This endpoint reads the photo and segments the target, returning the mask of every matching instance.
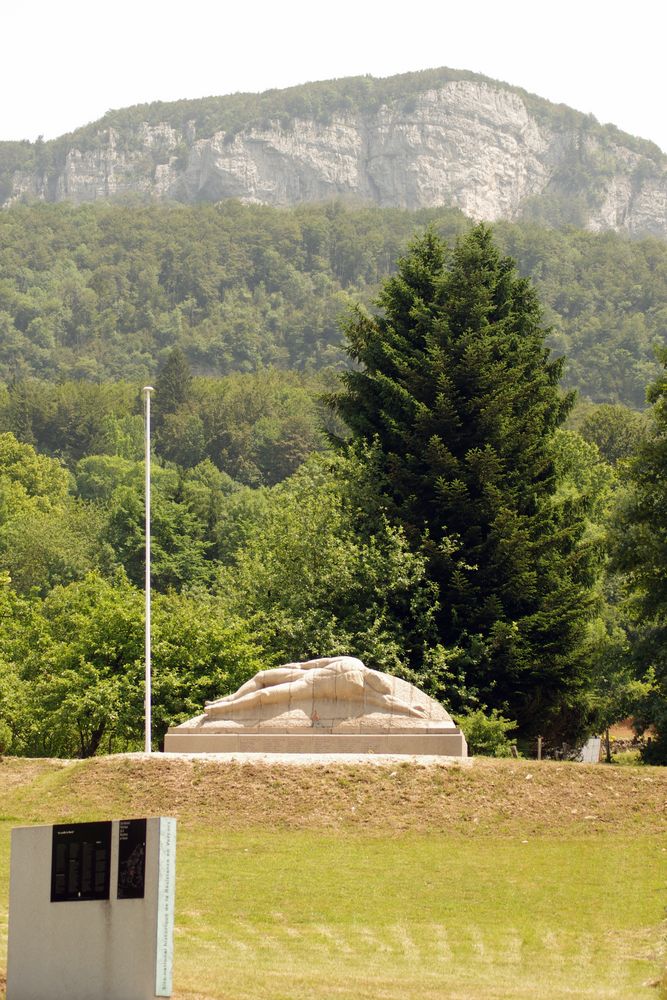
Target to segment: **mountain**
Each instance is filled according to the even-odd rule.
[[[0,205],[28,200],[86,202],[123,198],[215,203],[232,197],[247,203],[284,206],[337,199],[411,209],[455,206],[474,219],[529,219],[555,226],[570,224],[595,231],[614,230],[633,235],[667,236],[667,158],[654,144],[630,136],[563,105],[555,105],[513,86],[464,71],[437,69],[380,79],[361,77],[310,84],[279,91],[144,105],[110,112],[98,121],[50,142],[0,142]]]

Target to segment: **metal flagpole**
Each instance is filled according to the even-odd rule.
[[[155,389],[151,386],[145,386],[143,390],[145,403],[145,753],[152,753],[152,713],[151,638],[151,473],[150,408],[151,394]]]

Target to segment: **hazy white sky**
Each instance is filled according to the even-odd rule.
[[[556,102],[562,102],[652,141],[667,152],[667,116],[665,112],[665,5],[659,0],[626,2],[590,0],[469,0],[370,0],[265,0],[207,3],[202,0],[119,0],[101,5],[89,0],[34,0],[3,5],[2,24],[0,139],[51,138],[96,119],[107,110],[143,102],[280,88],[308,81],[368,73],[379,76],[439,66],[469,69],[522,87]]]

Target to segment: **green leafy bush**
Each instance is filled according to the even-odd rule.
[[[517,727],[517,723],[504,717],[495,709],[488,714],[480,709],[463,716],[459,716],[456,721],[466,737],[470,754],[499,757],[509,757],[511,753],[511,742],[509,736]]]

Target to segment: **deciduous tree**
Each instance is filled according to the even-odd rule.
[[[639,707],[639,719],[644,727],[654,726],[658,734],[650,749],[651,762],[667,763],[667,415],[667,351],[663,350],[661,357],[665,372],[649,389],[648,398],[653,405],[654,432],[643,442],[628,468],[627,489],[619,504],[613,543],[613,557],[616,568],[625,574],[634,619],[633,652],[638,678],[648,680],[648,692]]]

